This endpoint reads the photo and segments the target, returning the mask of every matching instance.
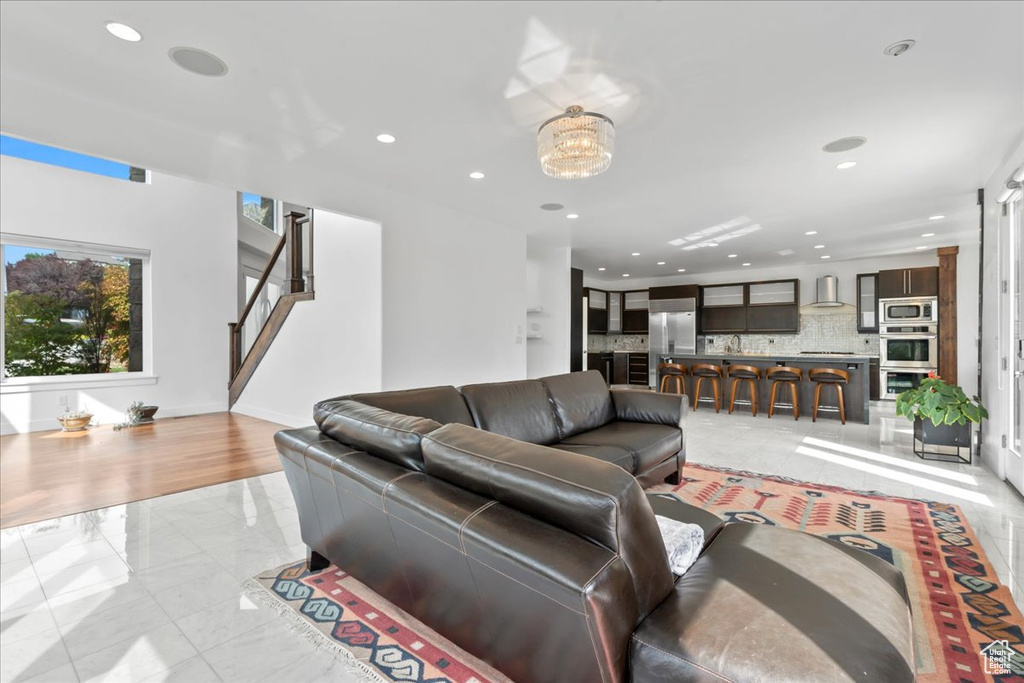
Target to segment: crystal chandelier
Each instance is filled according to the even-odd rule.
[[[613,154],[615,134],[613,122],[604,115],[585,111],[579,106],[571,106],[563,114],[550,119],[541,125],[538,133],[537,152],[544,173],[549,176],[564,179],[580,179],[600,174],[609,168]]]

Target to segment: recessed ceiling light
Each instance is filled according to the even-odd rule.
[[[815,244],[814,249],[821,249],[825,248],[825,245],[821,244],[820,245],[816,245]]]
[[[638,252],[634,252],[630,255],[636,257],[640,255],[640,253]]]
[[[857,165],[857,162],[853,161],[846,161],[838,164],[836,166],[837,169],[842,170],[848,169],[853,167]]]
[[[477,180],[485,178],[485,174],[482,172],[478,171],[474,171],[469,174],[469,178]]]
[[[922,237],[925,238],[931,237],[935,235],[935,233],[928,232],[930,233],[924,233],[920,236]]]
[[[681,268],[676,271],[681,273],[683,272],[686,272],[686,269],[682,268]]]
[[[221,59],[206,51],[190,47],[173,47],[168,53],[171,60],[185,70],[198,75],[213,77],[224,76],[228,71],[228,67]]]
[[[600,271],[604,271],[607,269],[604,267],[599,267],[598,270]]]
[[[376,136],[377,141],[386,144],[393,144],[396,140],[396,136],[386,133],[381,133]]]
[[[571,213],[566,215],[566,218],[569,219],[574,220],[579,218],[579,214]]]
[[[666,264],[666,262],[662,261],[658,262],[657,261],[657,265],[661,266]]]
[[[824,255],[819,258],[823,259],[829,259],[831,258],[830,255]]]
[[[712,247],[717,247],[720,245],[716,242],[712,242],[707,245],[707,246]]]
[[[729,253],[728,258],[736,258],[737,256],[737,254],[730,254]]]
[[[563,209],[565,205],[558,203],[547,203],[540,205],[540,209],[547,211],[557,211]]]
[[[929,248],[926,246],[919,246],[915,248],[918,250],[923,250]]]
[[[123,40],[131,42],[138,42],[142,40],[142,34],[132,27],[120,22],[112,21],[107,21],[105,25],[106,30],[114,36]]]
[[[751,263],[747,262],[743,263],[742,262],[742,266],[746,267],[751,265]]]
[[[929,217],[929,220],[940,220],[942,219],[946,217],[943,215],[934,215]]]
[[[897,57],[902,55],[911,49],[917,42],[911,39],[905,39],[892,44],[883,49],[883,53],[887,56]]]
[[[622,277],[627,277],[631,276],[627,273],[625,274],[623,274]]]
[[[829,153],[835,153],[846,152],[857,148],[863,145],[867,142],[866,138],[858,136],[851,136],[832,141],[823,146],[822,150]]]
[[[782,256],[787,256],[791,255],[795,253],[794,250],[790,249],[787,249],[789,248],[778,251],[777,253]]]
[[[809,235],[808,236],[812,235],[816,235],[818,231],[814,230],[809,231],[805,232],[805,235]]]

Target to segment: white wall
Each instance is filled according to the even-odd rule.
[[[1010,454],[1001,445],[1001,436],[1009,433],[1011,414],[1010,372],[1000,370],[1003,357],[1009,361],[1012,353],[1010,341],[1009,317],[1009,297],[1001,294],[1001,283],[1010,277],[1009,227],[1006,219],[1001,216],[1001,207],[995,200],[1005,186],[1005,182],[1013,171],[1024,163],[1024,139],[1021,139],[995,171],[985,185],[984,221],[985,239],[983,261],[983,329],[981,349],[983,372],[982,400],[989,412],[990,418],[982,423],[981,461],[1001,478],[1005,478],[1005,460]]]
[[[24,392],[21,387],[3,386],[0,431],[8,433],[57,428],[55,418],[65,410],[57,400],[66,395],[70,410],[89,408],[101,423],[122,421],[125,408],[134,400],[160,405],[158,417],[226,410],[227,401],[227,324],[235,315],[235,263],[237,256],[235,221],[236,192],[154,172],[150,184],[135,183],[3,156],[0,161],[0,228],[3,232],[150,250],[149,278],[144,283],[146,364],[157,378],[154,384],[124,386],[53,387]]]
[[[521,379],[526,376],[526,236],[440,206],[426,204],[407,197],[396,197],[377,204],[371,212],[359,212],[380,220],[383,229],[384,323],[383,389],[387,390],[416,387]]]
[[[380,391],[382,371],[382,313],[381,228],[374,223],[317,209],[314,213],[315,247],[315,300],[297,303],[233,410],[237,412],[291,426],[302,426],[312,423],[312,406],[318,400],[348,393]]]
[[[570,361],[570,273],[571,249],[566,246],[554,246],[542,244],[533,239],[529,239],[527,253],[527,332],[539,334],[540,338],[527,338],[527,377],[536,378],[568,372]]]

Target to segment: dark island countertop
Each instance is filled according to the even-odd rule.
[[[759,368],[763,371],[782,365],[802,369],[805,379],[799,383],[799,403],[801,418],[811,419],[814,397],[815,383],[806,378],[808,371],[817,367],[840,368],[850,373],[850,382],[844,386],[844,401],[847,421],[867,424],[869,420],[870,378],[870,364],[878,358],[872,355],[750,354],[707,354],[685,355],[670,354],[658,358],[665,358],[688,367],[696,363],[721,365],[726,374],[730,365],[746,365]],[[822,388],[818,419],[838,419],[836,395],[832,388]],[[762,415],[767,416],[769,399],[772,382],[763,379],[758,383],[757,394],[758,420]],[[789,392],[785,391],[777,398],[775,419],[792,419]],[[744,382],[737,389],[736,412],[749,413],[749,396]],[[724,376],[720,386],[722,409],[727,410],[733,380]],[[700,410],[714,407],[710,404],[711,391],[702,386]],[[686,377],[687,393],[692,397],[694,378]]]

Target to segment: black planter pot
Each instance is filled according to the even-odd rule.
[[[914,417],[914,452],[923,459],[960,461],[966,463],[971,463],[971,456],[972,436],[974,423],[968,422],[962,425],[957,424],[949,425],[934,425],[929,418]],[[968,457],[962,456],[965,448]]]

